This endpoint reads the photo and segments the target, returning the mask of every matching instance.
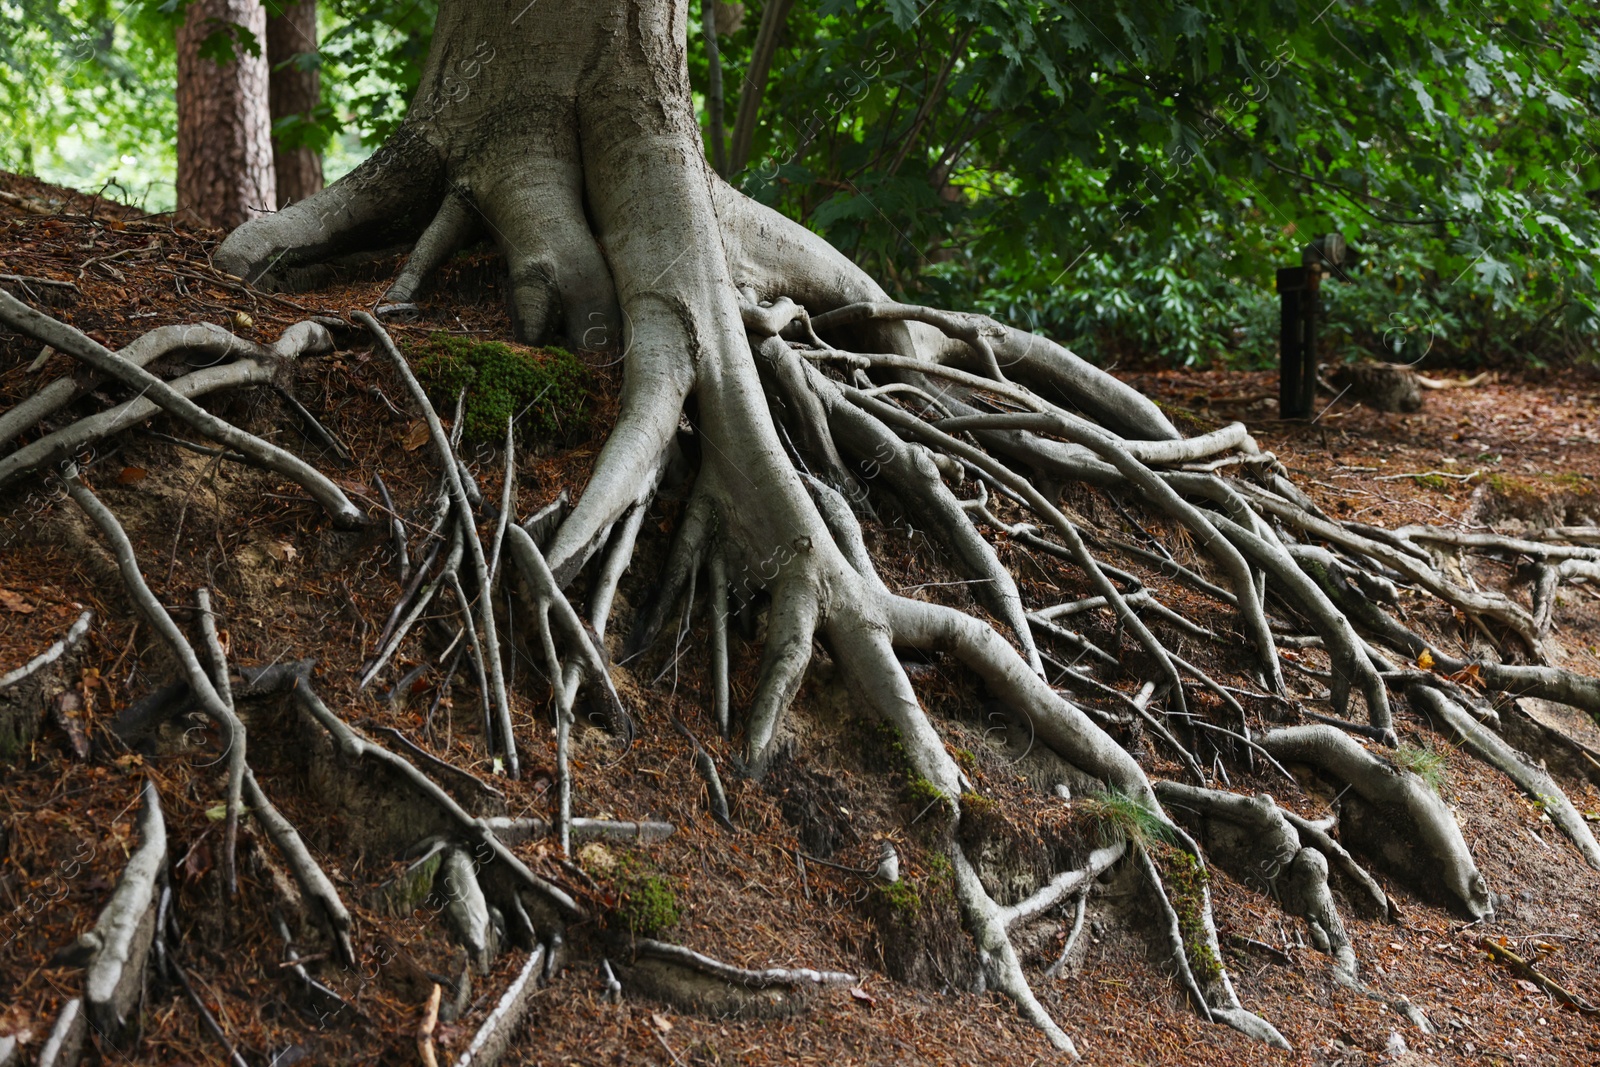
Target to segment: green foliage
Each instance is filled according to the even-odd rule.
[[[639,859],[631,857],[619,864],[616,884],[618,900],[616,915],[631,934],[642,937],[653,937],[676,924],[681,916],[675,894],[666,878],[649,871]]]
[[[116,180],[108,192],[159,206],[171,205],[175,169],[175,70],[169,18],[138,3],[114,5],[107,0],[0,0],[0,169],[29,173],[94,192]]]
[[[1074,803],[1074,811],[1089,821],[1103,847],[1118,841],[1126,841],[1131,845],[1143,847],[1167,839],[1170,833],[1155,812],[1134,798],[1114,788],[1105,792],[1086,794]]]
[[[434,333],[414,369],[440,411],[453,411],[460,390],[467,390],[464,433],[467,440],[503,441],[508,417],[530,415],[537,430],[546,437],[571,430],[583,417],[588,397],[588,373],[580,359],[559,347],[536,351],[497,342],[483,342],[453,334]]]
[[[1448,783],[1445,756],[1427,744],[1417,746],[1401,744],[1389,756],[1394,766],[1414,774],[1436,793],[1440,793]]]
[[[1338,230],[1355,252],[1340,281],[1325,284],[1325,342],[1334,355],[1449,364],[1591,358],[1600,337],[1600,35],[1591,9],[1523,0],[1470,10],[1389,0],[1321,9],[1230,0],[1120,0],[1087,8],[1066,0],[973,0],[937,5],[828,0],[790,10],[770,77],[759,88],[745,78],[761,19],[754,3],[738,31],[719,38],[730,125],[746,92],[761,91],[752,158],[733,182],[817,231],[905,299],[978,310],[1053,336],[1105,365],[1130,356],[1186,364],[1268,365],[1277,347],[1273,268],[1297,263],[1310,237]],[[115,177],[133,199],[170,207],[174,156],[172,28],[179,1],[0,0],[0,166],[91,189]],[[283,120],[274,131],[283,140],[329,148],[328,176],[336,177],[396,129],[415,91],[432,36],[438,0],[323,0],[321,49],[290,60],[321,69],[325,102],[312,116]],[[510,42],[476,41],[446,92],[471,92],[471,76]],[[690,79],[703,91],[708,67],[703,34],[689,32]],[[249,47],[223,26],[213,47]]]
[[[1324,286],[1334,353],[1457,362],[1509,358],[1547,361],[1589,353],[1600,335],[1595,279],[1600,232],[1596,118],[1600,113],[1600,41],[1591,12],[1521,0],[1474,13],[1392,0],[1322,9],[1213,0],[1172,7],[1149,0],[1121,0],[1089,9],[1069,2],[980,0],[931,7],[835,0],[794,10],[763,99],[753,161],[734,179],[748,192],[809,224],[908,300],[984,309],[1013,324],[1050,333],[1106,363],[1133,353],[1194,365],[1219,360],[1256,367],[1272,359],[1277,344],[1273,267],[1296,264],[1311,237],[1338,230],[1358,252],[1344,282]],[[725,69],[743,70],[760,24],[753,8],[742,29],[719,40]],[[691,77],[704,86],[704,41],[691,33]],[[730,77],[725,115],[732,117],[749,83]]]

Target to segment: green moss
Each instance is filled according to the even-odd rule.
[[[920,913],[922,906],[921,896],[909,881],[903,879],[894,883],[876,886],[875,890],[894,913],[908,921],[914,920]]]
[[[1440,475],[1428,473],[1413,476],[1413,481],[1420,486],[1443,492],[1449,491],[1451,487],[1450,481]]]
[[[618,902],[616,914],[626,929],[635,936],[653,937],[678,922],[680,914],[675,895],[667,879],[644,868],[641,861],[630,856],[618,865],[619,875],[616,884]]]
[[[1414,774],[1438,794],[1449,783],[1445,768],[1445,756],[1426,744],[1422,746],[1399,745],[1390,756],[1390,760],[1396,767]]]
[[[452,412],[461,389],[467,389],[464,434],[467,440],[502,441],[508,419],[515,416],[531,419],[536,430],[546,437],[569,430],[583,418],[588,399],[588,371],[576,356],[559,348],[534,350],[497,342],[483,342],[453,334],[434,333],[415,362],[416,373],[441,412]]]
[[[904,790],[906,801],[919,808],[930,806],[946,800],[946,795],[930,780],[917,776],[910,776],[907,781]]]
[[[961,794],[960,799],[960,807],[963,814],[980,818],[998,814],[999,806],[995,800],[977,793],[968,791]]]
[[[1191,970],[1200,983],[1207,984],[1221,978],[1223,971],[1222,965],[1207,936],[1203,918],[1206,887],[1209,881],[1209,873],[1193,855],[1180,849],[1170,849],[1161,859],[1162,873],[1174,910],[1177,914],[1180,933]]]

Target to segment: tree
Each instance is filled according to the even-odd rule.
[[[178,169],[177,198],[179,213],[200,224],[230,229],[276,205],[268,95],[268,68],[262,44],[266,37],[266,9],[251,0],[197,0],[188,6],[177,32]]]
[[[1303,920],[1344,981],[1361,988],[1357,964],[1326,882],[1330,865],[1377,889],[1327,827],[1218,786],[1191,750],[1215,732],[1217,758],[1309,766],[1351,794],[1371,853],[1414,882],[1433,881],[1473,920],[1493,914],[1493,899],[1451,814],[1397,751],[1390,701],[1403,695],[1539,799],[1593,866],[1600,848],[1557,784],[1479,722],[1475,684],[1600,711],[1596,680],[1541,663],[1549,614],[1453,580],[1422,546],[1450,542],[1451,530],[1380,531],[1323,516],[1240,425],[1185,439],[1157,404],[1048,339],[980,316],[896,302],[856,264],[807,229],[728,185],[708,164],[688,82],[689,7],[680,0],[612,0],[588,6],[445,2],[406,121],[368,162],[315,196],[239,226],[217,251],[216,264],[258,286],[293,286],[334,257],[415,241],[380,314],[401,314],[451,253],[488,232],[506,260],[517,336],[619,355],[625,369],[619,418],[579,501],[545,540],[501,514],[496,528],[541,640],[560,729],[556,831],[567,846],[567,740],[580,685],[611,730],[632,736],[603,645],[612,597],[648,503],[671,466],[692,465],[694,478],[655,597],[618,651],[639,656],[707,579],[716,727],[744,735],[741,773],[761,777],[786,742],[786,715],[820,640],[863,707],[886,724],[913,781],[935,816],[983,983],[1004,993],[1063,1050],[1072,1040],[1037,1002],[1010,932],[1123,861],[1148,885],[1157,937],[1198,1013],[1277,1045],[1271,1005],[1242,1006],[1223,967],[1205,877],[1205,855],[1249,871]],[[1237,699],[1167,643],[1133,607],[1149,598],[1132,575],[1102,563],[1106,539],[1060,504],[1058,489],[1084,482],[1144,508],[1205,552],[1208,574],[1177,567],[1181,580],[1230,608],[1264,700],[1285,700],[1268,594],[1327,652],[1333,716],[1251,736]],[[1004,821],[924,709],[902,656],[945,657],[976,674],[994,702],[1048,754],[1058,785],[1091,786],[1088,810],[1108,831],[1104,842],[1023,895],[998,886],[990,828]],[[256,689],[282,684],[345,754],[382,764],[444,817],[450,840],[486,849],[482,872],[450,870],[456,899],[493,900],[514,939],[545,938],[579,913],[574,901],[532,874],[405,759],[360,738],[319,700],[309,673],[279,666],[249,676]],[[448,433],[377,317],[355,315],[404,378],[439,457],[442,487],[433,537],[452,546],[438,583],[477,594],[470,646],[479,652],[494,752],[513,776],[519,768],[500,659],[493,563]],[[339,485],[298,458],[201,410],[129,361],[0,295],[0,319],[126,383],[244,456],[300,483],[341,526],[368,521]],[[1056,644],[1120,670],[1123,659],[1029,609],[994,543],[999,538],[1072,561],[1133,646],[1143,684],[1133,696],[1058,663]],[[129,589],[175,650],[193,690],[230,737],[228,826],[236,825],[242,794],[261,813],[273,810],[249,772],[220,642],[202,626],[204,664],[147,589],[116,520],[70,472],[68,490],[116,548]],[[862,532],[887,515],[927,530],[993,620],[889,590]],[[1447,656],[1384,609],[1400,580],[1493,627],[1514,656],[1473,664]],[[767,613],[760,677],[748,710],[729,706],[729,619],[750,607]],[[1475,535],[1465,543],[1542,559],[1538,604],[1596,554],[1553,533],[1546,543]],[[308,896],[319,901],[337,943],[349,927],[335,887],[292,835],[262,815]],[[1154,782],[1122,742],[1147,727],[1196,783]],[[730,985],[767,979],[651,942],[659,959]],[[461,922],[475,957],[489,951],[487,904]],[[595,559],[585,620],[566,593]],[[713,760],[694,743],[714,808],[721,793]],[[279,346],[328,344],[314,322]],[[42,461],[60,441],[10,462],[9,473]]]
[[[314,128],[321,99],[318,47],[317,9],[315,0],[303,0],[297,3],[269,5],[266,34],[269,77],[269,108],[274,131],[274,167],[278,208],[306,198],[323,188],[321,156],[306,134]]]

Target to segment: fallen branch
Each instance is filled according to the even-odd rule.
[[[1526,981],[1533,983],[1546,993],[1564,1005],[1584,1015],[1593,1016],[1600,1015],[1600,1009],[1572,993],[1546,975],[1534,968],[1531,963],[1503,945],[1487,937],[1480,937],[1476,943],[1477,947],[1498,963],[1505,966]]]
[[[669,961],[732,984],[754,989],[777,987],[855,985],[859,980],[857,976],[842,972],[820,971],[808,968],[789,969],[773,968],[750,970],[722,962],[684,947],[646,938],[639,938],[633,943],[640,957],[651,957]]]

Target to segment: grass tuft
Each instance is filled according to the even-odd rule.
[[[1399,745],[1390,756],[1390,760],[1396,767],[1414,774],[1418,777],[1436,793],[1440,793],[1449,781],[1445,768],[1445,756],[1425,743],[1421,746]]]
[[[1167,840],[1168,832],[1156,813],[1131,796],[1115,789],[1103,792],[1086,794],[1074,804],[1075,810],[1088,821],[1095,831],[1102,847],[1122,840],[1134,845],[1147,846],[1153,842]]]

